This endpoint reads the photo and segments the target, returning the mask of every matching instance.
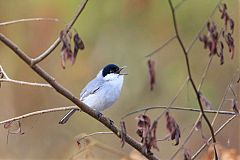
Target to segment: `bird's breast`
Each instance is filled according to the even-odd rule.
[[[100,89],[94,94],[88,96],[83,102],[85,103],[92,108],[98,110],[98,111],[102,111],[112,106],[115,101],[119,98],[121,91],[123,83],[123,76],[122,76],[117,79],[109,81],[106,81]]]

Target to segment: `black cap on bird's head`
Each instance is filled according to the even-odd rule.
[[[116,74],[124,75],[126,74],[122,74],[120,73],[122,69],[123,69],[127,66],[121,67],[116,66],[118,65],[113,64],[109,64],[105,66],[102,71],[102,76],[104,77],[109,74],[113,73]]]

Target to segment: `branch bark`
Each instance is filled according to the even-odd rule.
[[[39,87],[52,88],[52,86],[48,84],[39,83],[31,82],[21,81],[12,79],[8,77],[8,76],[3,69],[1,65],[0,66],[0,76],[2,73],[2,77],[0,77],[0,85],[1,87],[1,82],[7,82],[21,85],[25,85]]]
[[[1,121],[0,120],[0,125],[2,125],[6,123],[15,121],[30,117],[38,115],[46,114],[47,113],[61,111],[65,111],[73,109],[79,109],[79,107],[75,106],[68,106],[66,107],[61,107],[49,109],[37,111],[29,113],[19,116],[9,119]]]
[[[2,22],[1,21],[0,26],[5,26],[13,24],[25,22],[38,21],[51,21],[58,22],[58,19],[56,18],[29,18],[25,19],[21,19],[4,22]]]

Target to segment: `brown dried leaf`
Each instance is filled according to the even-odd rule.
[[[231,34],[233,34],[234,28],[234,21],[231,17],[229,20],[229,24],[231,32]]]
[[[197,123],[195,127],[196,132],[197,131],[202,129],[202,119],[200,119]]]
[[[199,93],[201,104],[209,110],[213,109],[212,108],[211,102],[200,92]]]
[[[220,41],[220,53],[219,51],[220,57],[220,65],[223,65],[224,63],[224,57],[223,52],[224,46],[222,41]]]
[[[171,135],[171,140],[175,140],[176,141],[175,145],[178,145],[179,144],[179,140],[181,136],[180,130],[178,125],[175,120],[172,116],[170,116],[169,112],[166,112],[165,116],[166,118],[166,127]]]
[[[75,32],[73,40],[74,40],[74,51],[71,62],[72,62],[73,65],[77,56],[78,51],[79,49],[83,50],[85,47],[83,42],[81,38],[80,38],[78,33],[76,32]]]
[[[83,50],[84,48],[84,44],[82,40],[79,36],[76,30],[73,39],[74,45],[74,49],[72,52],[71,44],[72,38],[72,34],[69,30],[68,34],[65,30],[62,30],[60,33],[60,40],[62,44],[61,53],[61,63],[64,70],[65,68],[65,64],[67,60],[70,60],[71,64],[73,65],[76,59],[79,49]]]
[[[234,40],[231,34],[229,32],[225,37],[225,42],[227,43],[229,50],[230,56],[231,54],[231,59],[235,58],[234,57],[234,51],[235,45],[234,44]]]
[[[151,138],[151,142],[150,142],[154,149],[158,150],[159,152],[159,149],[157,145],[157,140],[156,133],[158,121],[155,120],[152,125],[151,129],[150,133],[151,132],[152,137]]]
[[[209,46],[209,40],[207,36],[205,35],[201,36],[199,36],[199,40],[204,43],[204,49],[207,49]]]
[[[138,127],[137,134],[142,138],[141,141],[142,145],[143,143],[143,148],[142,148],[145,153],[150,154],[151,154],[151,149],[152,147],[157,150],[159,150],[158,145],[157,147],[157,142],[156,133],[158,121],[154,121],[151,125],[151,121],[149,117],[145,115],[140,115],[137,117],[138,123]]]
[[[147,63],[148,63],[149,78],[150,86],[150,88],[151,92],[154,88],[154,87],[156,80],[155,65],[155,61],[154,61],[150,59],[149,59]]]
[[[71,44],[67,36],[67,34],[65,30],[62,30],[60,33],[60,39],[62,43],[61,54],[61,60],[62,68],[65,69],[65,66],[66,60],[71,59],[72,55],[73,56],[71,48]]]
[[[137,129],[138,127],[137,132],[137,133],[142,139],[141,141],[142,143],[145,137],[146,139],[147,133],[149,130],[151,125],[151,121],[149,117],[146,115],[140,114],[142,115],[139,115],[136,119],[138,120]]]
[[[120,131],[121,137],[122,146],[121,147],[123,148],[125,144],[125,139],[127,134],[126,125],[125,127],[125,122],[124,121],[120,121],[121,133]]]

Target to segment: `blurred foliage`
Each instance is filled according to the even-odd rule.
[[[85,43],[85,50],[80,52],[74,65],[67,63],[65,71],[61,68],[60,47],[55,50],[48,58],[39,64],[43,68],[64,86],[76,95],[78,95],[87,82],[94,77],[105,64],[112,63],[129,66],[127,70],[129,74],[125,79],[123,90],[120,98],[116,104],[104,113],[117,124],[124,114],[142,107],[157,105],[165,105],[169,103],[186,77],[186,68],[182,52],[176,40],[152,57],[156,63],[156,86],[151,93],[149,84],[146,55],[156,49],[174,34],[171,14],[166,0],[127,0],[117,1],[107,0],[103,1],[97,0],[90,0],[86,8],[74,26]],[[24,135],[10,135],[7,145],[6,140],[7,130],[1,127],[0,132],[0,158],[17,159],[63,159],[70,158],[75,154],[73,148],[77,148],[74,137],[80,133],[88,133],[107,130],[104,126],[83,113],[78,112],[66,125],[58,125],[58,121],[64,113],[52,113],[22,120]],[[22,23],[0,27],[0,31],[12,40],[31,57],[35,57],[45,50],[51,45],[74,14],[81,1],[60,1],[56,0],[48,1],[27,0],[23,1],[8,1],[0,0],[0,13],[2,22],[18,19],[36,17],[58,18],[60,22],[47,22],[43,21]],[[33,111],[61,106],[73,105],[53,90],[16,85],[3,83],[0,92],[1,120]],[[218,0],[186,0],[176,12],[180,34],[187,46],[207,19]],[[227,55],[224,66],[220,66],[218,59],[214,58],[208,75],[202,89],[203,93],[211,102],[214,109],[218,106],[228,84],[239,63],[238,54],[232,61]],[[44,82],[11,51],[0,42],[0,63],[11,78],[21,80],[36,82]],[[190,53],[190,61],[194,79],[198,85],[202,73],[209,59],[208,54],[199,41],[197,41]],[[218,142],[240,150],[239,141],[239,124],[236,120],[217,137]],[[193,122],[197,117],[196,113],[173,111],[173,115],[178,122],[182,131],[182,140],[186,135]],[[179,106],[187,106],[198,108],[195,97],[190,86],[187,86],[174,105]],[[119,138],[111,135],[97,136],[99,141],[124,153],[129,153],[132,149],[126,145],[122,150]],[[238,25],[239,15],[238,0],[227,1],[230,13],[236,22],[235,38],[236,42],[236,51],[238,51],[239,34]],[[178,148],[170,142],[159,142],[160,151],[156,152],[161,158],[165,159]],[[136,122],[133,116],[126,120],[128,133],[136,139]],[[188,146],[193,152],[202,141],[199,135],[194,135]],[[163,137],[166,133],[164,119],[159,124],[158,133],[159,137]],[[153,118],[161,114],[161,109],[147,112]],[[220,14],[217,10],[214,19],[219,19]],[[182,0],[173,0],[175,5]],[[222,122],[228,118],[224,117],[218,122]],[[233,133],[231,128],[235,128],[237,132]],[[222,109],[229,110],[228,106]]]

